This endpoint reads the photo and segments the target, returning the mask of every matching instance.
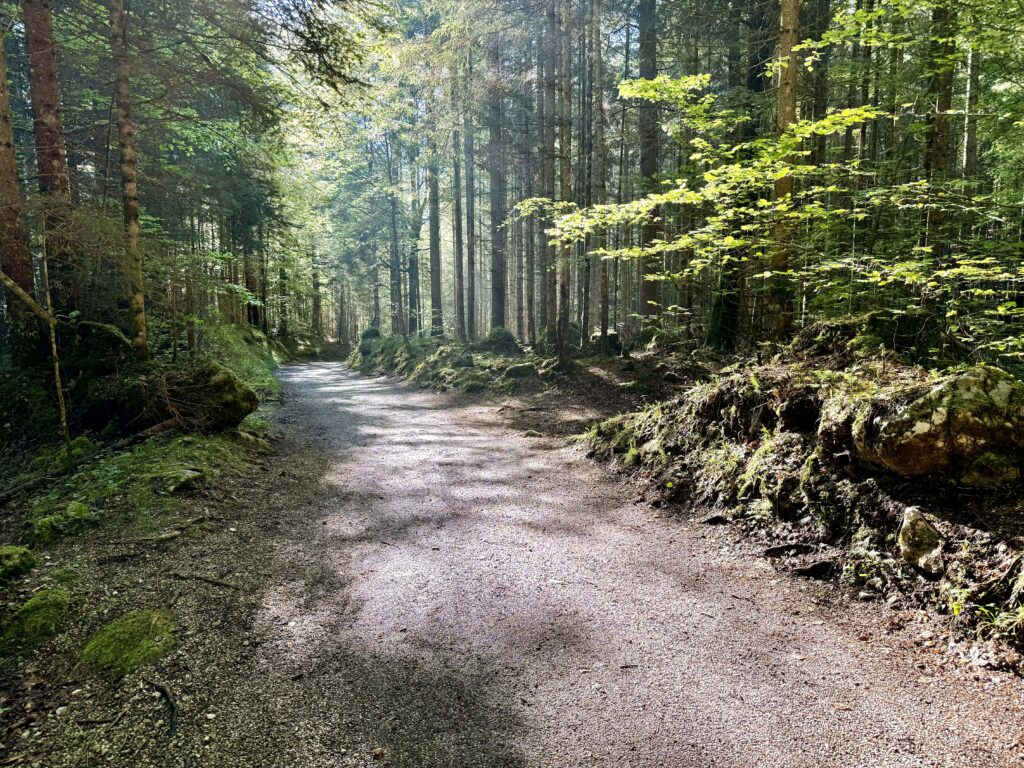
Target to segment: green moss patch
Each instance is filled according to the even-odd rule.
[[[174,637],[175,626],[172,615],[167,610],[137,610],[128,613],[104,626],[89,642],[82,651],[82,659],[90,667],[101,672],[122,676],[155,660],[172,648],[175,642]]]
[[[18,609],[10,623],[8,624],[0,641],[0,647],[6,650],[19,651],[27,650],[47,639],[56,635],[71,603],[71,594],[65,589],[40,590]]]
[[[36,558],[27,548],[20,546],[0,546],[0,586],[26,573],[36,565]]]

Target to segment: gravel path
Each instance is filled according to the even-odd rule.
[[[823,766],[1021,766],[1022,685],[1008,676],[977,675],[935,662],[935,651],[910,643],[910,630],[887,631],[891,618],[881,606],[834,608],[815,597],[815,585],[777,573],[716,529],[660,516],[634,501],[635,493],[570,447],[510,431],[495,406],[460,404],[382,379],[357,376],[339,364],[308,364],[281,371],[288,398],[277,418],[288,443],[320,458],[304,487],[270,498],[266,515],[305,521],[277,539],[262,566],[272,574],[254,609],[259,651],[235,673],[239,690],[264,687],[281,738],[247,748],[260,766],[556,767]],[[231,711],[219,721],[230,731]]]

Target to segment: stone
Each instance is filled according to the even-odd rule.
[[[179,494],[195,490],[205,481],[206,477],[205,473],[200,470],[189,468],[180,468],[173,471],[164,477],[164,490],[170,494]]]
[[[944,571],[942,552],[942,539],[938,531],[918,507],[907,507],[898,534],[898,540],[901,556],[910,564],[930,576],[939,577]]]
[[[486,338],[479,342],[477,346],[480,350],[506,356],[516,356],[522,354],[522,350],[512,333],[506,329],[498,327],[491,330]]]
[[[899,397],[877,400],[862,406],[853,424],[852,439],[858,456],[868,463],[880,466],[900,476],[952,475],[960,484],[973,487],[994,487],[1018,480],[1024,451],[1024,384],[1001,369],[983,365],[944,378],[923,394],[912,393],[902,405]]]
[[[451,360],[451,367],[456,369],[461,368],[473,368],[475,364],[472,354],[468,353],[464,353],[456,356]]]

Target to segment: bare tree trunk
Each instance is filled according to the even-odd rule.
[[[321,286],[319,269],[314,266],[312,277],[312,312],[311,319],[312,331],[314,335],[319,337],[323,336],[322,317]]]
[[[557,112],[556,97],[557,88],[559,49],[558,0],[550,0],[547,11],[547,31],[545,93],[545,109],[546,113],[545,136],[546,159],[545,193],[549,200],[554,200],[556,193],[555,181],[556,177],[556,127],[560,119]],[[550,244],[545,248],[544,269],[545,293],[546,299],[545,314],[546,318],[545,341],[550,348],[557,345],[557,305],[558,295],[556,265],[558,251]]]
[[[428,219],[431,305],[431,335],[437,337],[444,336],[443,323],[440,224],[440,198],[436,147],[430,146],[431,155],[428,165]]]
[[[638,109],[640,147],[640,174],[648,191],[653,191],[659,164],[659,134],[660,130],[657,106],[650,102],[643,102]],[[644,79],[654,79],[657,75],[657,25],[656,0],[640,0],[638,4],[639,50],[639,78]],[[648,277],[660,271],[655,257],[644,257],[641,262],[640,313],[643,318],[652,318],[658,315],[658,283]],[[642,245],[648,248],[658,236],[658,226],[650,216],[641,231]]]
[[[977,173],[978,158],[977,109],[979,100],[981,53],[977,48],[971,48],[968,54],[967,67],[967,80],[966,111],[964,123],[964,142],[962,163],[963,175],[965,179],[972,180]]]
[[[798,41],[800,0],[782,0],[781,5],[779,39],[779,58],[782,64],[779,76],[777,115],[777,130],[781,135],[797,122],[797,93],[798,59],[796,48]],[[773,275],[772,279],[770,321],[772,338],[778,342],[784,339],[791,333],[793,320],[793,300],[787,277],[781,275],[790,268],[790,246],[791,228],[787,220],[780,216],[774,228],[773,237],[774,241],[770,264]],[[790,172],[775,181],[775,194],[777,201],[791,198],[795,190],[795,178]]]
[[[115,96],[121,163],[123,210],[126,237],[127,277],[130,312],[130,336],[137,359],[146,359],[148,355],[148,341],[143,278],[143,255],[141,239],[140,210],[137,176],[137,161],[134,136],[135,130],[131,104],[130,75],[130,63],[127,42],[127,20],[122,0],[108,0],[112,52],[116,65],[116,77]]]
[[[506,272],[505,191],[502,118],[502,101],[499,78],[500,72],[500,53],[498,41],[494,39],[489,46],[488,55],[489,70],[488,75],[488,127],[489,131],[488,154],[488,167],[490,194],[491,276],[491,328],[504,328],[506,321]]]
[[[50,264],[55,272],[52,284],[56,311],[71,312],[78,308],[78,263],[68,228],[68,219],[71,203],[71,188],[63,124],[56,44],[53,36],[51,0],[24,0],[23,5],[26,45],[30,68],[29,77],[40,191],[49,198],[46,226],[46,244]]]
[[[607,149],[605,131],[607,118],[604,101],[604,81],[605,77],[603,51],[602,19],[603,13],[603,0],[594,0],[593,17],[594,72],[593,76],[594,104],[593,111],[594,143],[593,203],[597,206],[606,203],[607,187]],[[601,257],[600,262],[598,319],[600,328],[599,347],[601,354],[606,355],[610,352],[608,337],[609,327],[609,280],[608,259]],[[597,250],[603,249],[607,242],[607,234],[603,228],[596,233],[594,245]]]
[[[560,196],[563,203],[573,200],[572,166],[572,0],[565,0],[562,9],[562,52],[560,72],[561,97],[560,102],[559,143],[559,164]],[[569,333],[571,285],[571,246],[565,246],[560,249],[559,259],[558,354],[560,368],[565,369],[570,365],[570,344]]]
[[[452,187],[454,206],[453,214],[454,242],[454,290],[456,337],[460,340],[466,340],[466,329],[464,275],[463,255],[464,251],[461,167],[460,160],[461,145],[459,129],[455,129],[452,134],[453,150],[453,183]]]
[[[33,265],[22,215],[22,204],[8,90],[4,40],[7,32],[5,27],[0,38],[0,267],[25,294],[31,296],[34,289]],[[10,322],[9,329],[15,360],[23,360],[32,355],[38,336],[31,312],[15,296],[14,292],[8,291],[7,305]]]
[[[468,338],[472,340],[476,338],[477,331],[476,294],[476,257],[475,202],[475,163],[474,130],[472,118],[467,100],[463,123],[463,133],[466,179],[465,183],[466,193],[466,250],[467,254],[466,271],[466,329]],[[467,84],[472,77],[472,62],[470,53],[467,57]]]

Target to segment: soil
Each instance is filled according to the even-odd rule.
[[[154,665],[111,685],[68,661],[56,680],[50,659],[21,681],[17,727],[5,744],[11,763],[42,766],[193,767],[489,766],[608,767],[1018,766],[1024,761],[1024,681],[963,664],[924,614],[849,601],[817,583],[781,574],[727,530],[647,507],[631,486],[585,458],[564,436],[599,414],[561,396],[484,401],[435,395],[387,379],[359,376],[338,363],[310,363],[281,369],[286,401],[274,418],[282,434],[274,456],[254,474],[195,500],[195,514],[211,520],[200,529],[134,556],[115,539],[92,545],[85,554],[111,607],[169,606],[178,624],[176,649]]]

